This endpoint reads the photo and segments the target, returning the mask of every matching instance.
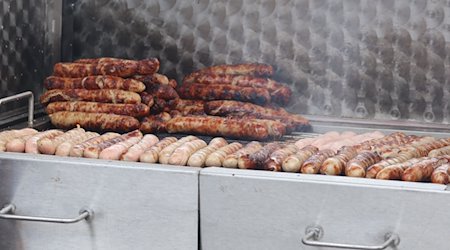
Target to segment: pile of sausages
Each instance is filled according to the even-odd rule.
[[[309,174],[343,175],[353,177],[360,177],[417,182],[449,183],[450,167],[450,138],[440,139],[395,133],[386,136],[378,132],[367,133],[358,135],[351,132],[338,133],[332,132],[313,138],[302,139],[294,143],[286,143],[272,142],[264,144],[255,140],[244,145],[238,142],[229,143],[221,137],[213,138],[209,143],[192,135],[178,139],[174,137],[159,138],[152,134],[143,135],[138,129],[124,134],[109,132],[102,134],[86,131],[82,128],[78,127],[65,132],[55,129],[39,132],[33,129],[12,130],[0,132],[0,151],[16,152],[105,159],[110,160],[138,161],[143,162],[198,167],[220,166],[230,168],[293,172]]]
[[[44,85],[47,90],[40,98],[41,103],[46,106],[46,110],[50,117],[52,123],[58,128],[68,129],[79,125],[84,128],[99,131],[106,131],[127,132],[139,128],[140,124],[139,119],[148,115],[157,108],[161,96],[172,99],[179,98],[174,89],[176,85],[175,80],[169,80],[166,76],[156,73],[159,68],[159,61],[155,58],[136,61],[114,58],[97,58],[95,59],[80,59],[70,63],[58,63],[54,65],[53,75],[45,79]]]
[[[221,65],[205,68],[192,73],[184,78],[183,84],[176,90],[182,99],[172,99],[161,113],[146,117],[141,124],[141,130],[147,133],[156,133],[160,132],[208,135],[242,139],[257,140],[276,139],[291,131],[302,130],[309,126],[308,120],[299,115],[290,114],[278,105],[287,105],[291,98],[292,92],[288,86],[270,79],[273,74],[272,66],[264,64],[241,64],[237,65]]]

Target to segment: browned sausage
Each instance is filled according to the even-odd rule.
[[[200,75],[206,74],[221,75],[240,75],[263,76],[268,76],[268,77],[272,76],[274,71],[271,65],[256,63],[251,63],[249,64],[223,65],[219,65],[208,67],[192,73],[184,78],[183,82],[190,83],[194,82],[196,77]]]
[[[302,165],[300,171],[301,173],[308,174],[316,174],[319,172],[320,168],[325,160],[330,157],[331,157],[336,154],[335,153],[334,151],[329,149],[324,149],[326,150],[321,150],[317,152],[306,160]]]
[[[259,150],[247,156],[240,157],[238,161],[238,164],[239,168],[244,169],[263,169],[264,163],[269,157],[273,152],[281,148],[280,144],[279,144],[275,142],[274,143],[270,143],[266,145]]]
[[[347,176],[356,177],[365,177],[367,168],[372,165],[380,161],[381,161],[381,157],[376,153],[371,151],[363,151],[349,161],[347,163],[345,167],[345,173]]]
[[[94,90],[76,89],[54,89],[45,92],[40,98],[41,104],[46,104],[50,102],[65,101],[88,101],[108,103],[124,103],[135,104],[141,102],[141,98],[139,94],[133,92],[121,90],[111,89]]]
[[[78,125],[86,129],[106,131],[118,131],[127,132],[139,128],[139,121],[135,118],[130,116],[126,116],[111,114],[94,113],[78,112],[61,111],[49,115],[52,123],[55,127],[66,129],[74,128]]]
[[[213,136],[222,136],[243,139],[241,138],[263,140],[272,137],[281,137],[285,131],[278,131],[277,127],[272,128],[269,130],[267,124],[270,124],[265,120],[250,120],[232,119],[220,117],[208,116],[187,116],[183,117],[176,117],[166,122],[166,128],[169,133],[188,133],[201,134]]]
[[[96,144],[86,147],[83,153],[83,157],[90,158],[99,158],[101,151],[114,145],[118,143],[126,141],[131,138],[136,138],[140,139],[142,136],[142,134],[139,130],[135,130],[128,133],[103,141],[99,142],[101,143]]]
[[[277,150],[272,153],[271,154],[264,164],[264,170],[273,171],[281,171],[282,169],[282,164],[285,159],[289,156],[295,153],[299,150],[294,144],[290,144],[285,147],[282,148]]]
[[[49,103],[46,109],[47,113],[50,114],[61,111],[73,111],[77,112],[100,113],[113,114],[129,116],[140,117],[148,115],[150,108],[146,105],[141,103],[135,104],[118,104],[104,103],[92,102],[76,101],[71,102],[57,102]]]
[[[176,142],[178,138],[172,137],[165,137],[165,138],[158,142],[154,145],[152,146],[142,154],[140,155],[139,159],[141,162],[154,163],[158,162],[159,158],[159,154],[163,149]]]
[[[448,173],[450,169],[450,165],[448,164],[443,164],[435,169],[432,174],[431,178],[431,182],[434,183],[442,184],[447,185],[449,182],[449,178],[450,178]]]
[[[167,101],[179,98],[178,94],[175,90],[175,89],[168,85],[158,84],[152,84],[150,85],[146,85],[146,87],[145,92],[146,92],[151,95]]]
[[[111,76],[89,76],[82,78],[66,78],[62,77],[50,76],[44,82],[44,87],[47,89],[89,89],[93,90],[98,89],[118,89],[130,91],[135,92],[141,92],[145,90],[145,86],[142,82],[132,79],[124,79],[119,77]]]
[[[243,87],[236,86],[230,85],[219,85],[221,84],[209,85],[200,84],[192,83],[194,84],[183,85],[178,88],[178,93],[181,98],[189,99],[206,100],[234,100],[259,104],[265,105],[271,101],[271,98],[268,90],[263,88]]]
[[[320,169],[320,173],[327,175],[340,175],[343,171],[347,162],[351,159],[355,157],[358,153],[357,147],[349,146],[344,146],[338,151],[336,155],[325,160],[322,165]]]
[[[246,146],[239,150],[234,153],[227,155],[222,163],[222,166],[228,168],[237,168],[238,166],[238,162],[241,157],[245,158],[246,157],[262,148],[262,146],[259,142],[255,141],[249,142]]]
[[[94,59],[90,60],[78,61],[83,63],[58,63],[54,65],[53,75],[57,76],[75,78],[96,75],[109,75],[123,77],[127,77],[139,74],[143,75],[148,74],[152,74],[158,71],[159,67],[159,59],[153,58],[138,61],[121,59],[101,58],[99,59]]]
[[[448,162],[448,160],[443,158],[429,158],[431,159],[424,160],[419,162],[408,168],[403,172],[402,176],[402,180],[405,181],[409,181],[413,182],[424,181],[430,180],[432,174],[435,169],[436,168],[441,165]]]
[[[80,142],[72,147],[70,151],[70,156],[77,157],[82,157],[86,148],[97,145],[103,142],[120,136],[120,134],[111,132],[109,132],[102,135],[93,137],[87,140]]]
[[[220,148],[214,152],[208,155],[205,162],[205,166],[211,166],[209,167],[215,166],[219,167],[222,166],[222,163],[226,156],[235,152],[243,147],[241,143],[235,142],[232,143],[224,146]]]
[[[168,121],[173,118],[172,117],[171,115],[165,112],[162,112],[161,114],[148,116],[143,119],[140,126],[140,130],[144,132],[145,133],[150,133],[167,132],[166,125],[167,121]]]
[[[180,113],[184,116],[189,115],[203,115],[205,114],[204,107],[205,101],[201,100],[196,100],[180,99],[170,100],[168,107],[172,110],[176,110],[181,112]]]
[[[319,151],[318,147],[313,146],[309,145],[302,148],[294,154],[289,156],[283,161],[282,166],[283,171],[288,172],[300,172],[301,167],[306,160]]]

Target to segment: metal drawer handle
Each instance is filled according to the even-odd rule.
[[[90,219],[94,215],[92,211],[88,209],[84,209],[80,210],[79,214],[77,217],[71,218],[56,218],[44,217],[32,216],[14,215],[15,208],[16,208],[14,204],[6,204],[0,211],[0,218],[3,219],[17,220],[32,221],[40,222],[59,223],[67,224],[74,223],[78,222],[84,219],[86,220]]]
[[[356,245],[352,244],[346,244],[326,242],[322,242],[318,241],[323,237],[324,232],[321,226],[311,226],[306,229],[305,235],[302,239],[302,243],[309,246],[324,247],[339,248],[350,249],[373,250],[380,250],[385,249],[391,245],[396,246],[400,243],[400,239],[398,235],[393,233],[387,233],[385,236],[385,241],[383,244],[375,246]]]
[[[31,127],[33,126],[34,114],[34,96],[33,92],[29,91],[27,91],[21,93],[3,98],[0,99],[0,104],[16,101],[24,98],[28,98],[28,126]]]

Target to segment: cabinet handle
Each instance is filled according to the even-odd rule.
[[[35,216],[15,215],[14,213],[16,208],[14,204],[6,204],[0,211],[0,219],[18,220],[29,221],[43,222],[56,223],[61,223],[66,224],[75,223],[80,221],[84,219],[87,220],[92,218],[93,214],[92,210],[86,209],[81,209],[78,216],[77,216],[73,218],[59,218],[43,217]]]
[[[28,98],[28,127],[33,127],[33,125],[34,117],[33,119],[34,113],[34,96],[33,92],[29,91],[28,91],[14,95],[6,97],[0,99],[0,105],[2,105],[4,103],[12,102],[17,101],[24,98]]]
[[[302,243],[309,246],[322,247],[340,248],[347,249],[373,250],[380,250],[385,249],[391,245],[396,246],[399,244],[400,240],[399,235],[392,233],[387,233],[385,236],[385,241],[383,244],[374,246],[347,244],[327,242],[322,242],[318,241],[323,237],[324,232],[321,226],[311,226],[306,229],[305,235],[302,239]]]

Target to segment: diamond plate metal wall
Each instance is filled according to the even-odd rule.
[[[46,75],[51,72],[52,64],[59,59],[59,55],[60,31],[59,31],[61,20],[61,0],[40,0],[36,1],[18,0],[2,0],[0,3],[0,55],[1,59],[0,66],[0,98],[29,90],[33,91],[37,98],[41,94],[43,89],[42,82]],[[25,100],[23,103],[17,103],[0,108],[1,113],[27,104]]]
[[[403,119],[442,123],[450,123],[450,67],[450,0],[298,0],[222,1],[200,0],[191,1],[171,0],[117,0],[107,1],[79,0],[74,4],[73,23],[73,39],[65,49],[73,50],[73,57],[113,56],[130,58],[157,57],[162,61],[162,72],[178,79],[195,69],[216,64],[259,61],[276,66],[276,78],[290,84],[295,91],[295,99],[289,107],[293,112],[344,117],[353,117],[373,119]]]

